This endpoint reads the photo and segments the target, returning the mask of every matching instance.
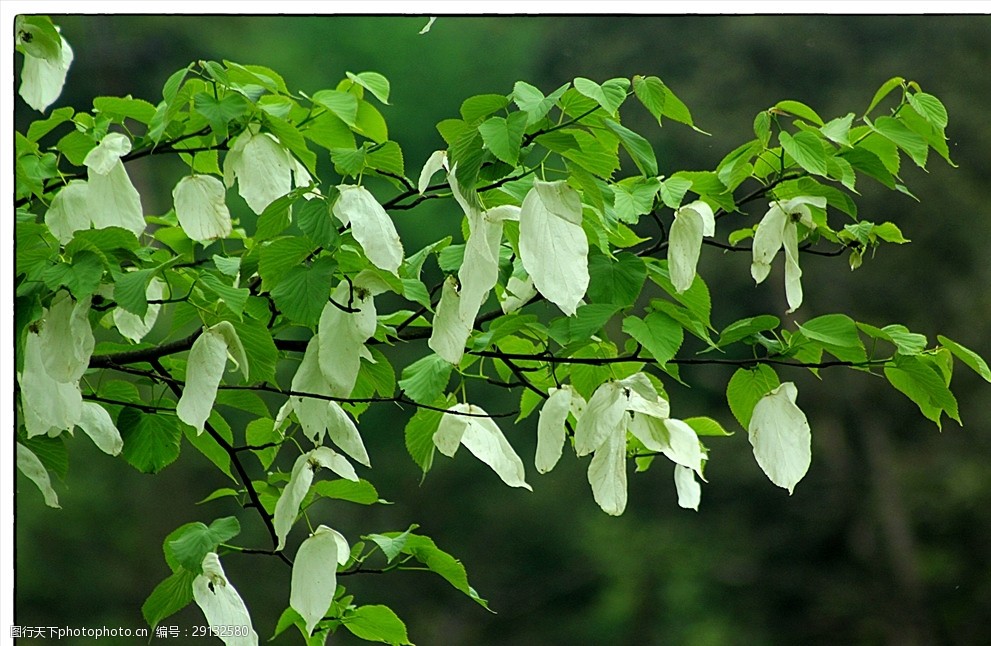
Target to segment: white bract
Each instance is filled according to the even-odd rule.
[[[711,207],[703,201],[699,200],[683,206],[675,212],[675,219],[670,228],[668,254],[669,269],[671,281],[677,292],[681,293],[690,288],[694,280],[703,237],[712,237],[715,232],[715,219]]]
[[[573,315],[588,286],[588,242],[582,226],[582,208],[579,194],[563,181],[549,182],[535,180],[533,187],[527,194],[521,206],[519,249],[522,264],[532,278],[537,291],[560,308],[566,315]]]
[[[503,313],[508,314],[517,311],[529,302],[537,293],[532,280],[528,275],[524,278],[520,278],[514,275],[509,278],[500,304]]]
[[[631,433],[650,451],[662,453],[677,465],[688,468],[702,476],[702,464],[704,453],[695,431],[684,421],[669,418],[669,404],[659,393],[644,373],[637,373],[622,380],[605,382],[598,387],[579,416],[575,432],[575,451],[580,456],[595,452],[587,473],[595,500],[606,513],[618,515],[624,511],[626,503],[626,457],[627,433]],[[680,475],[679,500],[691,500],[686,483]]]
[[[333,206],[333,213],[345,226],[350,225],[352,234],[365,253],[369,261],[377,267],[396,274],[404,256],[403,246],[391,218],[370,192],[362,186],[352,185],[339,185],[340,196]]]
[[[157,320],[161,305],[157,303],[149,303],[144,316],[139,316],[121,307],[114,308],[112,317],[115,325],[122,336],[136,343],[140,342],[143,337],[151,330]],[[157,301],[163,298],[165,286],[165,282],[155,275],[149,281],[145,295],[147,301]]]
[[[354,388],[360,368],[361,358],[372,359],[364,343],[376,332],[376,309],[371,291],[357,283],[353,286],[346,281],[341,281],[333,291],[331,297],[336,303],[328,302],[323,308],[316,333],[319,345],[319,367],[330,386],[329,394],[341,397],[348,397]],[[346,312],[337,305],[349,306],[358,312]]]
[[[234,328],[229,322],[223,321],[205,330],[192,345],[187,361],[185,386],[176,408],[176,415],[183,421],[197,429],[198,434],[203,432],[204,425],[212,410],[218,388],[229,356],[247,376],[248,370],[247,358]]]
[[[88,318],[91,296],[75,303],[67,291],[59,290],[55,295],[49,307],[44,313],[41,323],[40,338],[45,368],[50,377],[61,383],[73,383],[78,381],[87,368],[95,345],[95,340]]]
[[[91,222],[89,211],[89,188],[87,182],[80,180],[72,180],[56,193],[45,216],[45,222],[54,236],[64,245],[70,241],[76,231],[89,229]]]
[[[202,244],[207,244],[214,240],[227,237],[232,231],[231,217],[225,202],[225,187],[218,178],[207,175],[193,175],[182,178],[177,184],[172,192],[176,214],[180,225],[189,238]]]
[[[785,250],[785,275],[786,297],[791,313],[801,305],[803,298],[802,287],[800,281],[802,274],[799,264],[798,239],[798,221],[810,228],[814,227],[810,206],[822,209],[826,207],[826,198],[815,196],[802,196],[769,204],[769,209],[758,225],[754,237],[752,252],[753,257],[751,272],[756,283],[761,283],[769,274],[772,260],[782,246]]]
[[[525,471],[523,463],[494,421],[480,407],[469,404],[456,404],[443,415],[433,439],[435,446],[446,456],[453,457],[460,445],[464,445],[471,453],[488,466],[509,486],[533,490],[525,481]]]
[[[434,174],[446,166],[447,162],[447,152],[444,150],[439,150],[432,153],[423,166],[418,179],[417,188],[419,193],[423,194],[429,186],[429,182]]]
[[[273,134],[260,132],[260,128],[253,124],[235,139],[224,161],[224,184],[229,189],[237,180],[239,193],[255,214],[261,215],[268,205],[291,191],[298,163],[288,150],[284,147]]]
[[[215,634],[228,646],[258,646],[258,637],[252,626],[250,615],[240,595],[225,575],[218,556],[215,552],[208,552],[202,563],[202,573],[195,578],[192,585],[193,599],[202,611],[209,625],[215,629]],[[244,635],[243,627],[248,628],[248,634]]]
[[[316,445],[322,444],[324,433],[328,433],[332,441],[353,459],[366,466],[370,466],[369,458],[359,433],[355,425],[338,403],[321,397],[333,396],[333,388],[319,368],[320,349],[316,335],[308,342],[302,361],[292,381],[292,393],[309,393],[318,396],[310,397],[300,394],[293,394],[279,412],[275,424],[278,429],[290,411],[294,411],[304,434]]]
[[[675,465],[674,470],[674,479],[678,496],[678,505],[683,508],[698,510],[701,497],[701,488],[699,484],[695,479],[695,475],[692,469],[679,465]]]
[[[126,136],[119,133],[110,133],[103,138],[98,145],[89,152],[84,160],[84,164],[87,168],[88,187],[87,196],[88,212],[94,228],[120,227],[132,231],[137,237],[142,234],[146,227],[139,193],[133,185],[120,158],[131,150],[131,142]]]
[[[352,481],[360,480],[346,459],[327,447],[318,447],[302,455],[295,462],[289,479],[276,504],[273,517],[273,523],[278,541],[277,550],[285,548],[285,540],[298,514],[300,505],[312,483],[317,468],[327,468],[338,475]]]
[[[804,477],[811,463],[811,431],[806,417],[796,404],[797,390],[793,383],[785,382],[761,398],[754,408],[748,430],[755,457],[760,467],[772,482],[792,493],[796,484]]]
[[[336,579],[337,566],[347,563],[350,553],[350,548],[345,538],[338,532],[324,525],[320,525],[309,538],[303,541],[296,554],[292,569],[290,597],[290,606],[298,612],[305,622],[307,634],[311,635],[315,626],[327,612],[334,598],[337,586]]]
[[[102,406],[94,402],[84,401],[81,407],[81,413],[77,424],[91,439],[98,448],[105,453],[115,456],[120,454],[123,447],[123,442],[119,432],[110,416]]]
[[[16,446],[16,460],[17,468],[37,486],[42,493],[47,507],[60,508],[57,495],[51,485],[50,476],[38,457],[26,447],[18,442]]]
[[[19,376],[22,410],[26,432],[28,437],[46,434],[57,436],[63,431],[70,430],[79,422],[82,409],[82,396],[77,381],[66,383],[55,380],[48,372],[45,365],[46,349],[39,333],[29,331],[26,336],[23,359],[23,369]]]
[[[30,107],[41,112],[45,111],[60,95],[65,82],[68,70],[73,62],[74,54],[67,41],[62,37],[60,50],[57,56],[47,57],[34,55],[40,53],[32,48],[25,48],[24,60],[21,75],[21,83],[18,93]]]
[[[560,459],[566,436],[565,424],[569,414],[573,414],[576,419],[580,419],[587,403],[568,383],[558,388],[551,388],[539,414],[535,460],[535,466],[539,473],[546,473],[552,470]]]
[[[461,316],[460,297],[457,287],[457,282],[453,276],[448,276],[442,287],[441,297],[437,305],[430,337],[427,345],[442,358],[449,363],[456,364],[460,361],[463,355],[466,341],[471,333],[471,325],[464,322]]]

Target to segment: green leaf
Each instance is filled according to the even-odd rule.
[[[194,109],[206,119],[215,133],[220,137],[226,138],[228,131],[229,122],[247,113],[249,109],[248,103],[241,95],[233,93],[225,95],[222,99],[218,99],[206,92],[199,92],[193,98]]]
[[[74,113],[72,107],[62,107],[52,111],[48,118],[39,120],[32,122],[27,131],[27,139],[32,142],[36,142],[63,123],[70,120]]]
[[[937,340],[957,358],[987,381],[991,382],[991,370],[988,365],[982,357],[973,351],[962,345],[942,335],[938,335]]]
[[[895,144],[907,153],[920,168],[925,168],[928,154],[928,144],[921,136],[910,129],[902,122],[895,118],[889,117],[880,117],[871,125],[873,130]]]
[[[305,200],[295,209],[294,218],[297,225],[300,229],[315,245],[319,245],[325,248],[335,247],[340,237],[334,221],[331,217],[329,202],[322,199]]]
[[[771,116],[769,112],[765,110],[756,114],[753,124],[753,130],[757,138],[760,142],[763,148],[767,148],[769,146],[771,134]]]
[[[99,287],[104,270],[103,260],[97,254],[88,250],[81,250],[73,256],[71,262],[63,262],[49,267],[42,272],[42,277],[48,287],[53,290],[62,285],[66,286],[78,300],[96,292]]]
[[[433,540],[426,536],[414,535],[408,535],[406,544],[403,548],[403,552],[411,555],[432,571],[438,574],[446,580],[454,587],[467,595],[488,610],[488,602],[478,596],[477,592],[469,585],[465,569],[461,562],[437,547]]]
[[[647,177],[655,177],[658,173],[658,168],[655,153],[649,142],[639,134],[610,119],[603,119],[603,123],[618,136],[623,146],[627,151],[642,174]]]
[[[463,102],[460,108],[460,113],[464,121],[469,124],[474,124],[494,113],[504,110],[509,105],[509,100],[506,96],[497,94],[484,94],[470,97]]]
[[[623,331],[640,343],[661,365],[674,357],[682,345],[684,338],[684,331],[680,324],[665,313],[659,312],[651,312],[642,319],[632,316],[626,318],[623,322]]]
[[[270,292],[292,269],[301,265],[314,249],[314,243],[307,238],[296,236],[288,236],[273,240],[260,247],[258,271],[262,279],[261,290]],[[326,210],[325,203],[322,209]]]
[[[383,605],[367,605],[359,607],[341,618],[343,625],[354,635],[365,640],[397,645],[409,644],[406,626],[398,616],[389,608]]]
[[[864,116],[869,115],[874,108],[893,90],[898,87],[902,86],[904,82],[904,78],[895,76],[888,80],[880,86],[864,114]]]
[[[411,418],[407,424],[404,432],[406,448],[413,461],[419,466],[424,474],[428,472],[432,465],[435,447],[433,439],[443,415],[443,412],[420,408]]]
[[[617,110],[626,98],[629,81],[624,78],[610,79],[601,85],[587,78],[578,77],[574,79],[574,87],[581,94],[593,100],[611,115],[615,115]]]
[[[531,125],[543,119],[554,106],[568,88],[570,84],[563,85],[546,98],[539,89],[522,81],[514,83],[513,100],[520,109],[527,114],[527,126]]]
[[[330,257],[321,257],[314,261],[310,267],[297,266],[290,271],[270,293],[277,307],[289,320],[308,327],[315,326],[324,307],[330,297],[332,276],[337,265]]]
[[[641,103],[657,121],[660,126],[662,119],[667,93],[664,84],[656,76],[643,77],[638,75],[633,78],[634,93]]]
[[[369,101],[359,100],[357,119],[354,127],[354,131],[370,139],[376,143],[384,143],[389,139],[387,123],[381,114]]]
[[[412,530],[417,528],[418,526],[414,524],[410,528],[401,534],[389,536],[378,534],[367,535],[362,537],[365,540],[370,540],[375,543],[387,558],[387,562],[391,563],[396,557],[400,555]]]
[[[157,585],[142,605],[141,610],[143,617],[152,630],[164,619],[183,609],[193,601],[192,584],[197,575],[196,573],[182,568],[168,577]]]
[[[948,123],[948,116],[946,108],[938,98],[930,94],[922,92],[912,94],[908,94],[907,98],[910,105],[931,124],[938,129],[942,129],[946,127]]]
[[[329,110],[348,126],[354,126],[356,122],[358,109],[358,99],[354,94],[337,90],[332,90],[324,89],[313,94],[312,98],[313,102]]]
[[[823,126],[824,122],[821,118],[812,108],[801,102],[792,100],[784,100],[777,103],[772,109],[781,111],[812,122],[819,126]]]
[[[662,185],[656,178],[630,177],[611,185],[614,197],[614,208],[617,216],[620,220],[629,224],[636,224],[640,216],[649,213],[653,207],[655,198]]]
[[[828,139],[843,146],[850,146],[849,131],[854,117],[854,113],[849,113],[843,117],[834,119],[826,123],[820,128],[820,132]]]
[[[385,141],[387,142],[370,147],[366,156],[365,161],[368,168],[379,171],[384,174],[389,174],[401,177],[405,177],[404,162],[402,151],[398,143],[394,141]]]
[[[348,78],[359,85],[368,90],[382,103],[388,105],[389,103],[390,83],[386,77],[376,72],[367,71],[356,74],[349,72],[346,73]]]
[[[643,287],[646,276],[646,268],[642,259],[630,252],[618,252],[614,260],[600,253],[592,253],[588,259],[589,283],[586,296],[591,302],[612,304],[622,308],[632,306],[636,301]]]
[[[726,395],[728,403],[733,414],[744,430],[748,430],[750,421],[754,408],[761,398],[780,384],[778,377],[773,369],[766,365],[761,364],[752,369],[741,368],[736,371],[728,383]]]
[[[409,398],[418,403],[431,404],[445,389],[449,381],[453,366],[438,355],[431,353],[404,368],[398,385]]]
[[[228,541],[239,534],[241,530],[238,520],[234,517],[226,517],[215,520],[208,526],[200,522],[192,523],[186,526],[180,534],[168,542],[169,548],[176,561],[180,566],[189,571],[199,573],[201,569],[202,562],[207,553],[214,551],[219,545]]]
[[[249,288],[237,288],[210,272],[204,271],[199,274],[199,282],[217,297],[237,318],[240,318],[250,293]]]
[[[347,501],[364,505],[370,505],[380,502],[379,494],[374,486],[366,480],[361,479],[357,482],[342,478],[332,480],[320,480],[312,485],[311,491],[322,497]]]
[[[594,303],[579,306],[573,316],[556,318],[549,327],[547,334],[562,346],[585,340],[598,333],[619,309],[617,305],[609,303]]]
[[[278,443],[283,439],[281,432],[274,428],[274,421],[269,418],[258,418],[248,423],[245,428],[245,441],[247,445],[259,446],[271,443]],[[261,449],[255,449],[251,451],[258,459],[263,469],[268,469],[278,454],[279,446],[274,446]]]
[[[918,406],[923,415],[935,423],[941,430],[941,415],[944,410],[951,419],[960,423],[957,402],[947,385],[942,375],[935,366],[917,356],[908,356],[898,355],[893,365],[884,366],[884,374],[892,386],[904,394]]]
[[[60,478],[65,479],[68,474],[69,466],[69,456],[65,440],[61,437],[50,437],[46,435],[38,435],[30,438],[18,436],[17,441],[23,445],[36,455],[46,469],[54,473]]]
[[[42,15],[18,15],[15,19],[15,26],[17,42],[17,50],[50,63],[56,63],[61,59],[62,45],[62,40],[50,17]]]
[[[325,112],[301,127],[300,132],[305,138],[328,150],[339,149],[354,149],[356,145],[354,135],[349,126],[341,118],[330,112]]]
[[[143,473],[156,473],[173,462],[180,454],[181,426],[177,418],[171,415],[143,413],[132,407],[124,407],[118,418],[117,426],[124,443],[122,455],[127,462]]]
[[[500,160],[514,167],[518,162],[521,144],[526,125],[527,115],[523,112],[514,112],[506,118],[496,116],[490,118],[478,126],[478,130],[487,148]]]
[[[856,323],[848,316],[841,314],[830,314],[814,318],[798,326],[807,338],[831,345],[842,347],[863,347],[857,331]]]
[[[660,188],[661,198],[665,205],[672,209],[676,209],[680,207],[686,193],[692,187],[693,183],[690,179],[683,177],[670,177],[663,181]]]
[[[858,328],[873,338],[878,338],[889,342],[895,345],[899,354],[910,355],[917,355],[924,351],[928,343],[927,339],[924,335],[910,332],[904,325],[890,325],[880,328],[864,323],[857,322]]]
[[[802,168],[815,175],[825,176],[828,172],[828,160],[829,156],[821,139],[811,131],[802,131],[793,136],[782,130],[779,134],[779,140],[782,147]]]
[[[729,436],[733,434],[727,431],[719,422],[709,417],[694,417],[683,420],[686,423],[700,436]]]
[[[574,128],[567,128],[542,134],[536,139],[537,143],[571,161],[598,177],[608,179],[619,166],[619,159],[617,154],[607,149],[602,142],[586,131]]]
[[[741,319],[730,324],[720,333],[718,345],[721,348],[764,331],[777,329],[780,324],[780,319],[772,315],[760,315],[760,316]]]

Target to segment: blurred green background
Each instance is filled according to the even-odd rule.
[[[421,644],[983,644],[991,638],[991,389],[962,366],[953,379],[966,429],[948,421],[941,434],[908,400],[871,375],[823,371],[822,379],[790,372],[813,429],[813,467],[791,497],[767,481],[753,459],[745,433],[707,442],[712,452],[699,513],[678,509],[670,469],[663,465],[631,477],[629,508],[621,518],[606,517],[594,504],[585,476],[586,462],[568,456],[546,477],[529,468],[534,494],[507,489],[477,460],[438,458],[423,484],[402,443],[407,413],[387,406],[369,411],[360,424],[376,468],[366,474],[395,506],[322,508],[319,519],[354,540],[363,533],[405,529],[412,522],[465,563],[472,584],[498,614],[489,614],[430,574],[351,577],[344,581],[360,603],[388,603],[406,620],[412,639]],[[900,322],[934,340],[937,332],[991,355],[991,157],[991,18],[984,16],[441,17],[427,35],[417,35],[427,17],[335,17],[111,16],[53,16],[77,55],[59,105],[90,106],[93,96],[129,94],[158,103],[165,78],[191,60],[222,59],[266,65],[283,74],[290,88],[311,92],[335,85],[346,71],[378,70],[392,81],[391,105],[382,109],[413,178],[430,152],[444,145],[433,126],[475,93],[509,93],[515,80],[526,80],[548,92],[571,79],[658,74],[689,105],[708,138],[672,122],[659,129],[642,110],[630,109],[624,121],[654,143],[662,173],[713,167],[723,155],[750,137],[753,115],[782,99],[803,100],[826,118],[864,110],[876,87],[893,75],[905,76],[942,99],[950,112],[950,148],[958,170],[933,157],[928,173],[904,164],[904,177],[921,202],[862,183],[861,217],[896,222],[914,245],[885,248],[852,274],[843,259],[803,258],[807,296],[799,320],[839,310],[876,325]],[[72,441],[70,478],[57,486],[63,510],[46,509],[30,483],[18,475],[16,534],[16,621],[20,625],[141,626],[140,603],[168,572],[159,548],[165,535],[180,524],[236,513],[224,503],[194,504],[225,481],[186,445],[183,459],[156,477],[144,476],[82,441]],[[716,327],[744,316],[785,310],[779,280],[754,289],[745,257],[705,248],[700,267],[714,294]],[[227,573],[245,598],[260,636],[267,639],[288,599],[288,570],[274,558],[226,556]],[[728,368],[684,369],[691,390],[671,383],[669,393],[681,416],[708,414],[734,428],[723,397]],[[130,169],[148,214],[166,211],[179,170],[146,160]],[[457,224],[458,213],[425,207],[396,215],[409,251]],[[506,431],[522,456],[532,456],[535,420]],[[240,511],[246,543],[264,545],[265,536],[253,515]],[[203,620],[192,607],[164,623],[189,627]],[[491,411],[513,409],[515,403],[498,393],[482,405]],[[15,117],[21,129],[33,117],[18,98]],[[406,356],[406,363],[427,350],[416,345]],[[356,643],[342,632],[331,643]]]

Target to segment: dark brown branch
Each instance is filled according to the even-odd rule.
[[[137,349],[102,355],[92,356],[89,364],[89,368],[107,368],[134,363],[149,362],[173,354],[189,350],[196,339],[201,333],[203,329],[198,329],[187,337],[153,347]]]

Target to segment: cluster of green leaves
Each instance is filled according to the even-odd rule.
[[[688,414],[668,421],[668,386],[681,383],[680,364],[734,366],[726,391],[728,409],[757,445],[754,409],[766,401],[806,422],[776,370],[842,367],[881,373],[932,421],[961,418],[950,385],[954,357],[991,382],[991,370],[976,353],[940,335],[936,344],[898,324],[877,327],[836,312],[788,325],[776,314],[756,313],[717,330],[713,325],[713,295],[700,272],[683,288],[673,276],[669,230],[687,208],[711,211],[714,222],[745,221],[752,202],[823,198],[796,227],[802,253],[848,254],[852,268],[882,243],[907,243],[897,224],[860,219],[855,202],[857,182],[866,178],[910,196],[898,173],[903,155],[924,168],[930,149],[948,161],[946,111],[937,98],[898,77],[882,85],[859,120],[853,113],[826,121],[802,102],[782,101],[756,115],[753,139],[734,149],[712,170],[663,173],[649,140],[622,124],[621,107],[696,128],[687,106],[656,76],[572,81],[547,94],[522,80],[509,93],[473,96],[437,128],[446,148],[414,179],[379,107],[389,105],[390,83],[377,72],[349,73],[335,88],[293,93],[274,70],[231,62],[199,61],[170,76],[157,103],[131,97],[98,97],[89,111],[61,107],[16,135],[16,341],[22,403],[17,439],[49,473],[66,476],[65,426],[31,421],[30,384],[50,378],[103,409],[122,440],[121,456],[141,472],[156,473],[176,460],[187,443],[233,481],[204,500],[255,509],[275,548],[261,551],[233,543],[241,529],[234,517],[182,526],[165,539],[165,559],[173,573],[154,590],[142,609],[152,627],[194,600],[198,581],[225,577],[209,555],[259,551],[292,562],[281,546],[280,523],[313,528],[327,505],[381,503],[373,483],[356,475],[346,459],[321,446],[324,433],[349,456],[367,466],[364,446],[347,429],[374,403],[397,402],[416,409],[405,428],[405,447],[425,475],[434,465],[435,448],[451,456],[459,441],[514,486],[525,486],[518,457],[490,417],[471,403],[495,386],[519,392],[518,421],[528,417],[564,387],[593,406],[612,387],[621,419],[617,468],[588,471],[599,502],[604,472],[623,504],[602,508],[620,514],[625,503],[625,465],[630,458],[644,471],[659,454],[700,474],[708,438],[730,435],[716,419]],[[94,204],[69,205],[115,134],[130,143],[111,158],[123,164],[141,157],[178,156],[190,175],[227,184],[208,210],[217,220],[191,227],[181,206],[143,219],[148,228],[138,231],[86,215]],[[485,215],[502,208],[491,257],[495,272],[453,358],[427,349],[409,365],[395,366],[390,347],[437,337],[455,274],[465,283]],[[458,561],[414,531],[366,535],[339,558],[339,575],[403,570],[418,562],[485,607]],[[550,217],[570,218],[587,250],[567,258],[587,281],[570,316],[537,275],[528,275],[526,222],[537,199]],[[275,635],[295,624],[310,644],[343,627],[363,639],[400,644],[409,642],[403,622],[385,606],[354,604],[344,585],[336,585],[323,616],[310,620],[294,605],[281,615]],[[446,200],[464,210],[463,242],[446,237],[406,255],[383,214],[411,209],[427,200]],[[71,323],[97,332],[95,346],[81,354],[83,377],[38,376],[56,350],[43,335],[63,322],[53,314],[69,294]],[[242,379],[224,375],[206,395],[207,418],[193,423],[181,409],[188,385],[205,380],[208,337],[237,363]],[[749,253],[741,243],[762,233],[756,223],[732,231],[698,243]],[[674,423],[646,435],[625,425],[639,413]],[[580,406],[564,411],[559,423],[572,438],[583,416]],[[693,465],[666,433],[689,433]],[[698,493],[679,480],[679,504],[697,507]],[[256,139],[270,152],[244,161],[237,154]],[[344,387],[329,377],[348,361],[356,368]],[[344,461],[308,454],[306,440]],[[224,195],[237,182],[246,206]],[[313,478],[319,466],[330,468],[339,478]],[[361,209],[342,213],[346,193]],[[27,357],[37,337],[42,359]],[[402,258],[394,268],[384,258],[395,251]],[[90,429],[78,413],[67,423]],[[373,569],[366,562],[378,554],[386,561]],[[568,198],[549,202],[548,187]],[[324,405],[315,418],[304,402]],[[536,240],[554,254],[555,240]],[[453,448],[438,438],[454,432]]]

